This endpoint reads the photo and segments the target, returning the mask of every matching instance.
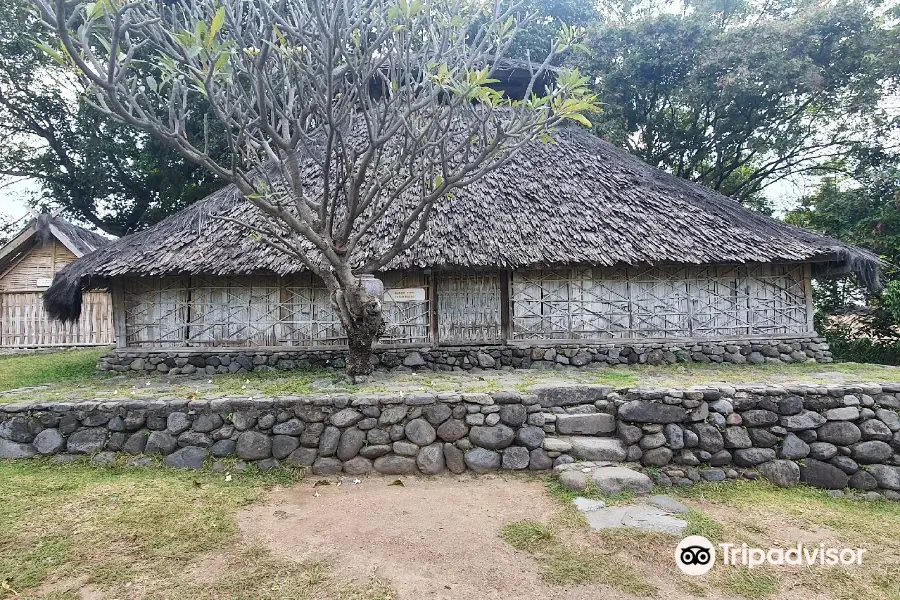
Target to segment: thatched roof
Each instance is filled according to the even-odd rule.
[[[108,239],[81,227],[75,225],[59,217],[46,214],[41,214],[28,221],[24,228],[17,233],[11,240],[0,249],[0,271],[4,270],[18,258],[37,245],[56,239],[77,257],[81,257],[109,243]]]
[[[443,269],[513,268],[534,266],[595,265],[716,264],[786,262],[813,262],[823,269],[857,271],[869,285],[877,285],[878,257],[866,251],[792,226],[750,210],[713,191],[658,170],[576,126],[567,126],[554,132],[555,143],[533,143],[498,170],[442,201],[435,210],[427,232],[415,246],[395,259],[385,270],[422,268]],[[53,315],[70,315],[80,290],[122,275],[161,276],[175,274],[229,275],[268,272],[285,275],[302,271],[303,265],[253,240],[246,228],[215,218],[225,216],[251,225],[267,218],[232,187],[228,186],[147,230],[125,237],[72,264],[60,274],[44,300]],[[386,215],[363,240],[356,262],[388,248],[404,210]]]

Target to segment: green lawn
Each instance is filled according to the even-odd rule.
[[[0,598],[43,598],[55,600],[76,600],[80,589],[87,588],[102,598],[180,598],[203,599],[224,598],[314,600],[391,600],[395,595],[385,583],[373,579],[368,586],[352,586],[331,580],[325,564],[296,564],[274,558],[264,549],[239,543],[235,514],[241,508],[258,500],[271,485],[292,483],[295,475],[286,469],[273,474],[247,473],[233,474],[229,482],[224,475],[207,472],[182,472],[159,468],[146,469],[56,465],[40,461],[0,462]]]
[[[96,377],[95,368],[99,359],[109,349],[97,349],[74,350],[55,352],[44,352],[26,355],[14,355],[0,356],[0,390],[8,390],[62,382],[85,381]]]

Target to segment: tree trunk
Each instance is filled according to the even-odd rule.
[[[372,352],[374,345],[384,332],[386,324],[383,317],[381,299],[369,293],[359,280],[354,280],[354,285],[344,287],[339,296],[344,300],[346,311],[342,311],[344,326],[347,335],[349,350],[346,371],[351,378],[362,377],[371,374],[374,368],[372,360]]]

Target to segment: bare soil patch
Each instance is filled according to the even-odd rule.
[[[436,599],[531,600],[539,597],[554,600],[589,600],[633,597],[598,583],[561,588],[544,583],[534,558],[507,545],[498,534],[505,524],[527,519],[548,522],[562,510],[560,504],[547,493],[543,483],[518,478],[465,476],[456,478],[444,477],[436,480],[406,479],[403,487],[390,484],[394,478],[370,478],[357,485],[312,487],[312,482],[274,490],[263,504],[252,506],[238,515],[239,528],[247,541],[262,544],[277,556],[299,562],[324,561],[340,576],[362,582],[374,575],[391,583],[400,600]],[[666,598],[690,597],[674,589]]]

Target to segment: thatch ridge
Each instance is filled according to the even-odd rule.
[[[439,203],[424,237],[412,248],[399,256],[384,270],[428,268],[436,269],[545,267],[584,264],[599,266],[672,264],[719,264],[789,262],[814,262],[833,272],[840,269],[857,271],[868,285],[877,288],[879,259],[871,253],[749,210],[712,190],[661,171],[574,125],[554,131],[555,144],[533,143],[498,170]],[[118,240],[73,263],[59,274],[45,297],[46,308],[57,318],[78,314],[74,309],[81,291],[123,275],[162,276],[176,274],[234,275],[267,272],[285,275],[302,271],[303,265],[254,241],[244,227],[215,218],[225,216],[250,224],[265,218],[259,210],[242,198],[234,186],[227,186],[149,229]],[[359,263],[387,247],[397,229],[401,210],[385,216],[364,239],[354,259]]]

